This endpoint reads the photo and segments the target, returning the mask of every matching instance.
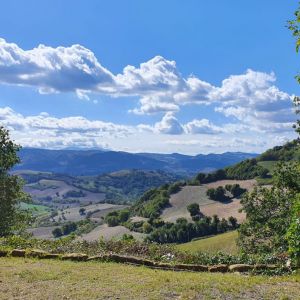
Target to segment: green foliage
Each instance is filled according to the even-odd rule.
[[[192,217],[198,215],[200,215],[200,208],[198,203],[191,203],[193,204],[189,204],[187,207],[187,209]]]
[[[274,186],[271,188],[256,188],[250,193],[248,193],[241,199],[242,209],[246,214],[246,220],[241,226],[239,230],[240,234],[239,243],[243,251],[254,253],[282,253],[288,250],[287,231],[291,225],[293,200],[296,194],[300,192],[299,186],[300,174],[300,170],[297,163],[283,163],[278,166],[274,173]]]
[[[77,229],[77,224],[74,222],[69,222],[65,224],[60,228],[59,227],[54,229],[52,232],[53,236],[57,238],[58,237],[60,237],[64,235],[69,235],[71,233],[76,231]]]
[[[299,193],[298,195],[293,206],[293,212],[291,224],[288,230],[286,238],[287,238],[288,246],[289,253],[296,266],[300,267],[300,198]]]
[[[186,183],[180,182],[175,182],[177,183],[170,184],[169,188],[168,189],[168,194],[170,195],[178,193],[185,184]]]
[[[175,245],[139,242],[131,238],[127,238],[120,240],[113,240],[105,241],[102,239],[93,242],[81,241],[75,240],[73,235],[53,240],[42,240],[31,238],[25,238],[18,236],[13,236],[5,238],[0,238],[0,249],[39,249],[53,253],[84,253],[91,256],[108,253],[114,253],[124,255],[135,256],[144,258],[159,262],[170,262],[170,257],[172,257],[172,263],[197,264],[207,265],[224,264],[236,264],[240,263],[253,264],[275,264],[282,265],[286,264],[285,257],[267,254],[260,255],[246,254],[229,255],[221,252],[213,253],[209,251],[185,252],[176,249]],[[278,272],[276,269],[274,272]]]
[[[117,226],[128,221],[129,217],[130,217],[130,213],[128,209],[123,209],[125,210],[114,211],[107,214],[105,218],[105,222],[111,227]]]
[[[63,198],[76,198],[85,197],[85,193],[81,190],[79,191],[73,190],[69,190],[71,191],[67,191],[63,196]]]
[[[216,188],[217,189],[211,188],[207,190],[207,195],[210,199],[221,202],[226,202],[230,200],[230,199],[226,194],[226,190],[221,186],[220,186]]]
[[[28,196],[23,193],[22,189],[23,185],[23,181],[17,176],[11,175],[9,172],[13,166],[19,162],[19,158],[16,153],[19,151],[20,147],[10,140],[9,131],[0,126],[0,236],[6,236],[10,234],[15,230],[23,229],[24,222],[27,222],[26,214],[22,213],[18,208],[18,204],[19,204],[21,200],[27,201]]]
[[[145,234],[149,234],[152,230],[153,229],[150,223],[148,222],[144,222],[142,228],[143,226],[143,231]]]
[[[129,171],[122,171],[91,177],[93,176],[77,178],[75,186],[95,192],[102,192],[106,194],[106,200],[115,203],[124,201],[133,202],[135,201],[150,189],[155,188],[167,183],[169,184],[181,178],[178,176],[161,171],[127,170]],[[176,188],[175,184],[174,188]]]
[[[237,229],[237,221],[234,222],[223,219],[221,221],[216,215],[212,218],[208,217],[203,217],[198,221],[194,223],[190,223],[184,218],[180,218],[176,220],[176,223],[166,223],[159,227],[154,229],[153,230],[146,239],[146,240],[163,244],[164,243],[185,243],[190,241],[195,238],[212,235],[225,232],[229,230]]]
[[[73,190],[63,195],[64,202],[79,200],[78,198],[86,196],[85,190],[86,191],[105,194],[105,203],[112,203],[125,204],[134,202],[148,190],[152,188],[158,187],[166,183],[172,183],[182,178],[183,177],[161,171],[125,170],[97,176],[72,176],[63,174],[59,174],[40,172],[33,173],[23,172],[20,174],[27,183],[31,183],[31,188],[35,188],[41,190],[53,188],[53,194],[52,198],[59,197],[55,192],[56,185],[44,184],[40,182],[41,180],[62,181],[74,188],[80,189],[80,191]],[[174,189],[175,189],[182,185],[179,182],[175,184]],[[59,201],[63,201],[60,198]]]
[[[246,189],[242,188],[241,188],[239,184],[237,184],[229,185],[231,184],[227,185],[226,184],[225,188],[227,191],[231,193],[234,198],[238,198],[247,191]]]
[[[59,228],[55,228],[52,232],[53,236],[56,238],[58,238],[62,236],[63,234],[62,229],[58,227]]]
[[[63,235],[67,235],[75,231],[76,231],[77,227],[77,224],[74,222],[69,222],[71,223],[67,223],[62,226],[62,231]]]
[[[82,208],[79,209],[79,214],[83,216],[84,214],[85,216],[86,209],[82,207]]]
[[[229,179],[244,180],[248,179],[252,179],[256,177],[260,177],[265,178],[269,172],[268,170],[257,164],[257,160],[255,159],[247,159],[231,167],[229,167],[225,169],[226,173],[226,178]]]
[[[287,161],[294,160],[299,158],[299,146],[298,148],[299,143],[297,139],[293,141],[289,142],[282,146],[276,146],[271,149],[268,150],[261,154],[257,159],[259,161]]]
[[[157,218],[160,214],[163,209],[169,205],[169,185],[165,185],[160,188],[150,190],[145,193],[137,202],[133,207],[132,210],[134,214],[144,217],[149,218]]]
[[[220,180],[226,179],[227,177],[225,170],[221,169],[211,173],[200,173],[196,176],[196,180],[201,184],[204,184],[214,182]]]

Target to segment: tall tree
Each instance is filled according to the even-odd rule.
[[[0,236],[6,236],[12,233],[12,232],[21,220],[21,216],[18,212],[18,203],[25,195],[22,190],[23,185],[22,180],[18,176],[12,175],[9,172],[15,164],[20,162],[17,152],[20,150],[20,146],[16,144],[10,139],[9,132],[4,127],[0,127]]]

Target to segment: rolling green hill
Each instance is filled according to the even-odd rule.
[[[46,197],[48,203],[55,199],[61,202],[67,201],[68,199],[73,200],[80,201],[87,197],[86,202],[90,201],[88,195],[93,203],[97,194],[98,201],[102,201],[119,204],[120,203],[128,203],[133,202],[139,198],[144,192],[152,188],[160,186],[164,184],[174,182],[183,177],[161,171],[122,170],[117,172],[95,176],[73,176],[46,172],[20,171],[14,172],[21,176],[26,181],[26,189],[36,201]],[[63,195],[57,195],[57,192],[63,193]],[[76,190],[78,195],[75,195]]]
[[[229,254],[235,254],[238,252],[238,248],[236,244],[236,240],[238,236],[237,231],[231,231],[211,237],[194,240],[188,243],[178,245],[175,247],[179,250],[195,253],[200,252],[215,253],[220,251]]]

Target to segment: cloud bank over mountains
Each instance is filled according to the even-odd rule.
[[[279,89],[276,85],[276,77],[274,73],[266,73],[254,71],[250,69],[243,74],[230,76],[222,81],[219,87],[193,76],[183,77],[177,67],[175,61],[168,60],[161,56],[157,56],[137,66],[125,66],[121,73],[115,75],[101,64],[92,51],[80,45],[73,45],[69,47],[59,47],[55,48],[42,45],[29,50],[24,50],[17,45],[0,38],[0,83],[4,84],[35,87],[41,94],[61,93],[72,92],[77,94],[79,98],[88,100],[91,94],[108,95],[112,97],[138,97],[138,107],[133,105],[129,112],[131,116],[138,115],[161,114],[161,121],[151,124],[141,124],[137,126],[132,126],[99,121],[92,121],[80,116],[61,118],[50,117],[46,112],[39,115],[26,117],[14,111],[8,107],[0,109],[0,122],[12,130],[17,132],[18,139],[23,143],[37,143],[36,146],[51,147],[68,147],[72,145],[87,147],[110,147],[102,140],[142,134],[180,136],[204,135],[209,136],[223,136],[235,135],[244,133],[276,136],[280,133],[290,137],[292,130],[292,125],[295,119],[292,103],[293,96]],[[178,115],[182,108],[187,105],[200,107],[205,105],[213,108],[215,114],[219,114],[228,121],[221,125],[214,124],[208,119],[193,119],[184,123],[180,122]],[[188,146],[187,140],[182,139],[182,145]],[[47,140],[42,137],[50,136]]]

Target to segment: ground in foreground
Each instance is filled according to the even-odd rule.
[[[72,262],[49,260],[39,260],[16,258],[0,258],[0,299],[300,299],[300,275],[281,277],[251,276],[233,274],[199,273],[180,272],[156,270],[133,266],[110,263],[84,262]]]

